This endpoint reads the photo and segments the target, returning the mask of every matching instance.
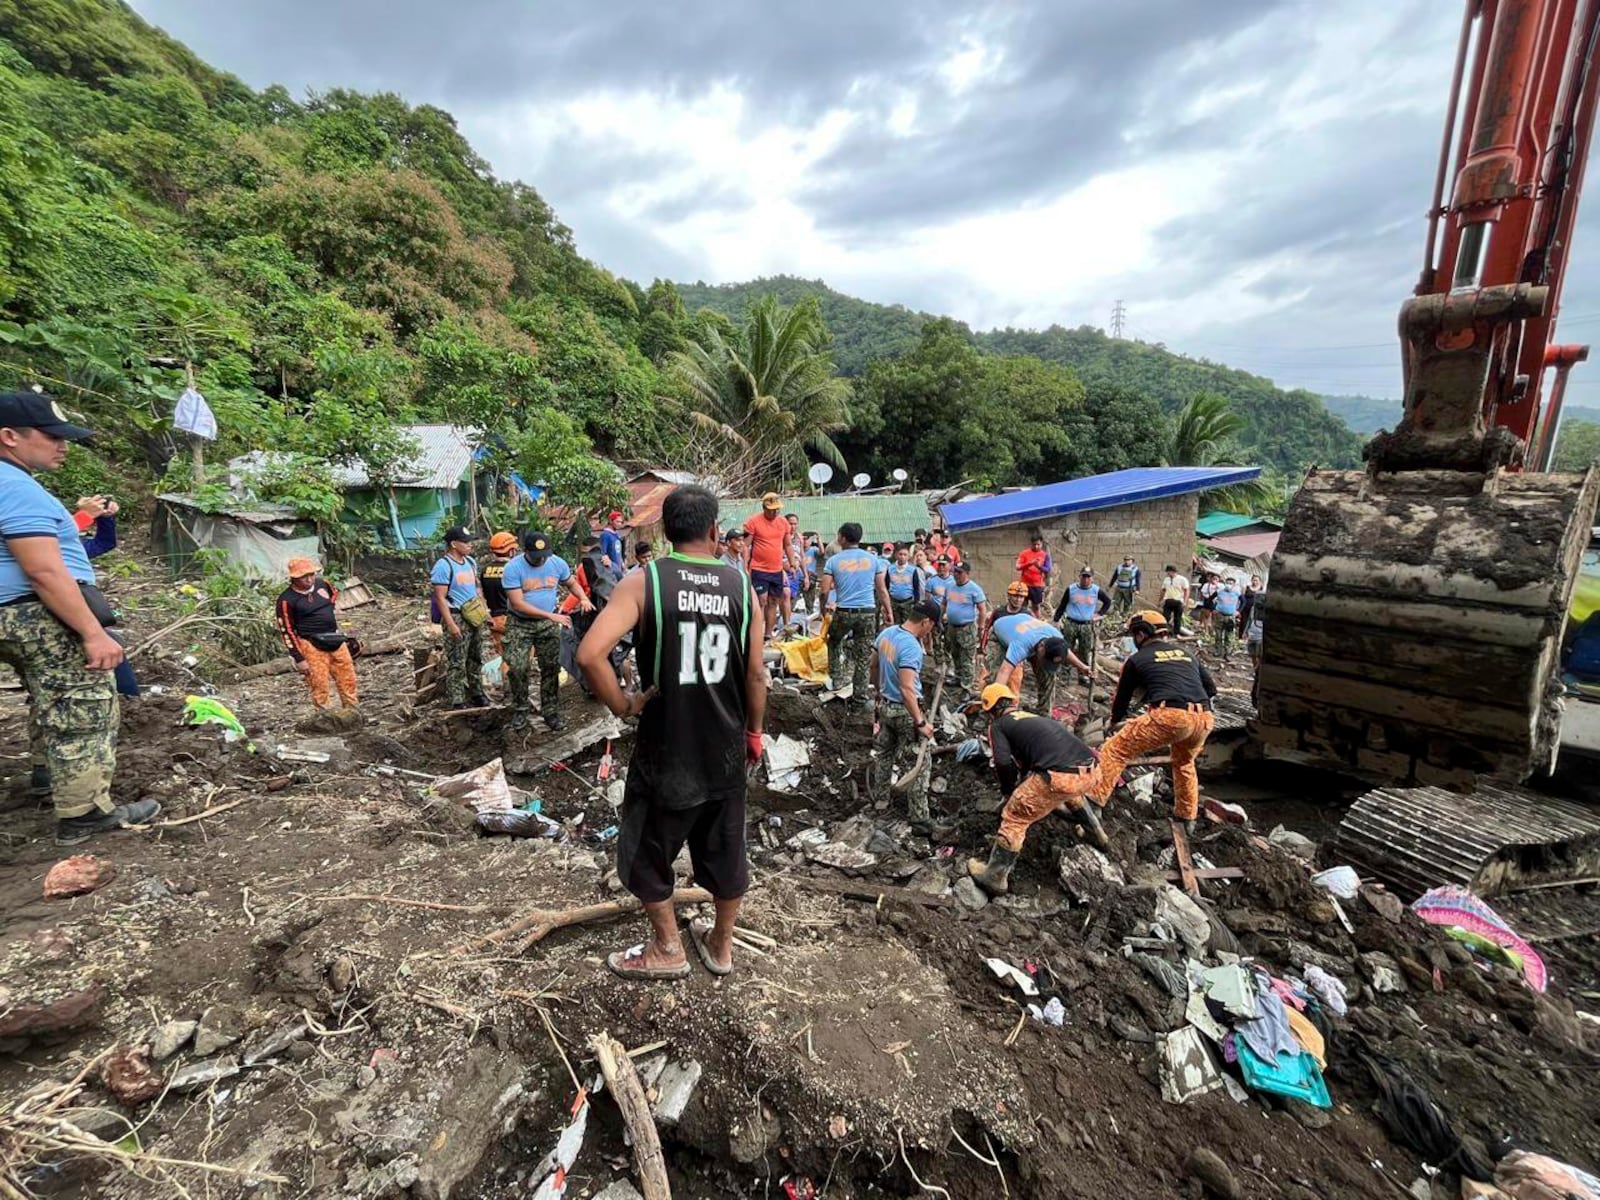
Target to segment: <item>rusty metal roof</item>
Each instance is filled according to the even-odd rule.
[[[1367,793],[1349,810],[1335,837],[1340,856],[1410,899],[1435,886],[1456,883],[1485,896],[1494,894],[1522,869],[1536,869],[1564,844],[1600,839],[1600,810],[1520,789],[1483,783],[1468,795],[1433,787],[1383,788]]]

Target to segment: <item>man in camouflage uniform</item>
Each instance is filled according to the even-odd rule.
[[[829,669],[834,688],[841,687],[848,677],[852,686],[852,705],[857,711],[870,712],[872,706],[869,677],[880,612],[887,624],[890,620],[890,604],[884,580],[884,566],[876,556],[860,548],[861,525],[849,521],[838,530],[840,550],[828,559],[823,569],[822,597],[831,617],[828,634]]]
[[[549,536],[541,532],[529,532],[524,539],[524,553],[507,564],[503,578],[510,614],[505,640],[505,666],[513,709],[512,730],[521,730],[529,725],[529,681],[530,653],[537,657],[540,680],[540,715],[551,731],[561,730],[565,723],[558,710],[559,696],[561,633],[572,626],[572,617],[560,611],[561,591],[575,597],[582,612],[593,612],[594,606],[578,585],[576,575],[564,558],[554,553]],[[648,543],[641,541],[635,549],[648,549]]]
[[[487,705],[482,678],[482,649],[488,627],[487,605],[483,602],[476,559],[471,556],[471,535],[464,527],[457,525],[444,534],[445,554],[438,559],[429,575],[433,606],[442,626],[445,663],[445,704],[448,709]],[[463,606],[473,601],[484,605],[484,622],[475,626],[462,612]]]
[[[922,641],[940,624],[940,607],[928,598],[916,600],[905,622],[885,629],[876,640],[872,672],[879,700],[879,728],[875,739],[874,788],[880,799],[889,797],[897,760],[903,750],[910,750],[914,756],[920,738],[931,739],[934,732],[930,717],[922,707],[921,671],[924,659]],[[925,766],[911,785],[908,800],[908,817],[914,826],[926,826],[930,820],[929,796],[932,771]]]
[[[58,845],[78,844],[98,832],[150,822],[161,810],[154,800],[114,806],[110,791],[115,762],[119,709],[112,671],[123,659],[123,649],[104,628],[112,619],[70,513],[33,478],[33,472],[60,467],[69,441],[87,439],[92,431],[69,422],[57,403],[42,393],[14,392],[0,395],[0,660],[17,670],[29,694],[32,712],[32,782],[38,792],[47,787],[55,808]]]

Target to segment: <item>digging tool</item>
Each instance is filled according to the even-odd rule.
[[[892,782],[890,790],[892,796],[904,795],[923,770],[928,769],[931,759],[932,739],[923,739],[915,761],[905,774]],[[941,677],[936,686],[932,703],[926,717],[931,724],[938,714],[944,683]]]
[[[500,944],[522,935],[512,948],[513,955],[519,955],[557,930],[567,927],[591,923],[641,911],[643,902],[631,897],[563,910],[534,909],[509,925],[477,939],[482,943]],[[712,902],[713,896],[702,887],[676,888],[670,900],[675,905]],[[453,954],[463,954],[472,947],[459,945],[451,949]]]

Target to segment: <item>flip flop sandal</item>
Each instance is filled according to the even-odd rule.
[[[608,968],[621,978],[637,981],[677,980],[690,975],[691,967],[687,961],[677,967],[648,967],[641,964],[645,944],[638,944],[623,951],[611,953],[606,960]]]
[[[689,928],[691,939],[704,966],[713,976],[725,977],[732,973],[732,964],[725,966],[718,964],[713,957],[705,940],[714,927],[711,923],[702,919],[692,921]]]

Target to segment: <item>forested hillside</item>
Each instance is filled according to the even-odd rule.
[[[1383,428],[1393,428],[1399,419],[1402,409],[1401,400],[1355,395],[1321,395],[1321,399],[1327,408],[1358,434],[1369,435]]]
[[[0,0],[0,304],[0,387],[42,382],[105,431],[96,455],[76,454],[67,489],[139,465],[177,487],[188,481],[167,420],[191,369],[222,427],[216,457],[266,445],[316,460],[362,458],[379,473],[405,449],[393,433],[396,421],[438,419],[478,425],[514,463],[578,496],[605,491],[614,475],[588,448],[646,455],[671,438],[673,383],[657,364],[683,344],[689,325],[670,286],[641,290],[580,257],[569,232],[531,186],[496,179],[441,109],[337,90],[299,102],[277,87],[259,93],[212,69],[113,0]]]
[[[1218,395],[1229,401],[1246,423],[1237,441],[1246,455],[1292,475],[1308,465],[1351,466],[1359,464],[1361,439],[1325,409],[1317,395],[1302,390],[1284,391],[1263,378],[1225,366],[1188,358],[1146,343],[1112,339],[1090,326],[1071,330],[1054,326],[1042,331],[1006,329],[968,335],[978,348],[1002,355],[1024,355],[1072,368],[1083,383],[1118,388],[1150,398],[1170,416],[1198,392]],[[678,284],[681,295],[691,311],[703,306],[736,319],[761,295],[772,294],[787,302],[815,296],[834,336],[836,357],[846,372],[865,374],[872,361],[911,351],[928,316],[897,306],[878,305],[839,293],[821,282],[778,276],[730,285]]]

